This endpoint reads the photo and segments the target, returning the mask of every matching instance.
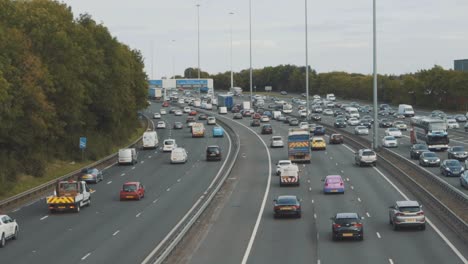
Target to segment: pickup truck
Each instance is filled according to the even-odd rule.
[[[85,181],[78,181],[70,180],[66,181],[60,181],[57,183],[54,195],[47,197],[46,200],[50,214],[59,211],[63,211],[72,210],[76,212],[80,212],[81,207],[85,206],[89,206],[91,203],[91,190],[88,186]]]

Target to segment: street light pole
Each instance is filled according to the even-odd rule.
[[[251,0],[249,0],[249,41],[250,67],[250,101],[252,102],[253,97],[252,90],[253,86],[252,67],[252,24],[251,19],[252,21],[251,8]]]
[[[200,79],[200,17],[199,10],[200,4],[197,4],[197,16],[198,32],[198,79]]]
[[[374,117],[373,142],[373,146],[374,150],[378,150],[378,123],[377,116],[378,118],[377,103],[378,98],[377,93],[377,56],[376,52],[377,48],[376,35],[376,0],[373,0],[373,105]]]
[[[172,67],[173,75],[173,79],[175,79],[175,57],[174,53],[175,55],[174,46],[175,40],[173,40],[171,41],[172,45]]]
[[[308,15],[307,0],[305,0],[305,48],[306,70],[306,111],[307,120],[309,120],[309,73],[308,54]]]
[[[231,88],[233,88],[233,47],[232,30],[232,20],[231,18],[230,25],[230,57],[231,75]],[[235,13],[231,12],[228,14],[232,16]]]

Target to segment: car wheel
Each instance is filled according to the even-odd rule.
[[[396,232],[399,228],[398,225],[397,225],[393,223],[393,228]]]
[[[17,240],[18,236],[19,231],[18,233],[18,227],[16,227],[15,230],[14,236],[12,238],[13,240]]]
[[[80,204],[78,203],[74,206],[76,206],[75,211],[77,213],[81,212],[80,211]]]
[[[301,216],[301,213],[298,213],[297,216],[297,218],[301,218],[302,214]]]
[[[426,224],[423,224],[420,228],[421,230],[425,230],[426,228]]]
[[[364,239],[364,235],[362,232],[359,238],[359,241],[363,241]]]
[[[338,239],[336,235],[332,234],[332,239],[333,241],[337,241]]]
[[[5,246],[6,242],[5,236],[3,233],[0,241],[0,248],[3,248]]]
[[[87,204],[88,208],[91,204],[91,198],[89,198]]]

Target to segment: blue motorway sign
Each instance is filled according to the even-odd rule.
[[[201,85],[207,86],[208,84],[208,80],[204,79],[191,79],[187,80],[176,80],[176,86],[186,86],[184,85],[191,86],[203,86]]]
[[[87,138],[85,137],[80,137],[80,141],[79,145],[80,149],[85,149],[87,144]]]
[[[162,88],[162,80],[149,80],[149,86],[152,88]]]

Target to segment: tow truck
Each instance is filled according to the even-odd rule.
[[[53,213],[57,211],[69,211],[80,212],[81,207],[91,205],[91,196],[92,190],[88,186],[85,181],[68,180],[68,181],[58,181],[53,195],[46,198],[46,202],[50,213]]]

